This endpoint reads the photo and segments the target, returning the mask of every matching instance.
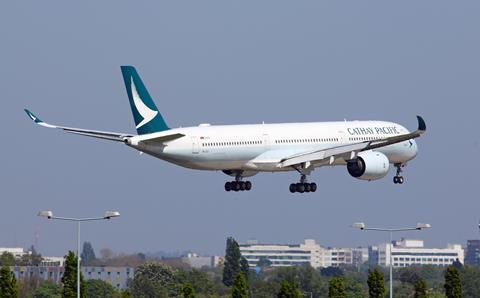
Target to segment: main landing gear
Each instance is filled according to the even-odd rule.
[[[225,189],[227,192],[230,191],[236,191],[234,192],[243,191],[247,191],[251,190],[252,186],[252,183],[249,181],[232,181],[230,182],[226,182],[225,185]]]
[[[243,191],[247,191],[251,190],[253,184],[249,181],[241,181],[242,177],[241,172],[238,172],[235,177],[235,181],[227,182],[225,184],[225,191],[229,192],[230,191],[236,191],[234,192]]]
[[[395,164],[394,166],[397,168],[396,173],[396,174],[393,178],[394,185],[395,184],[403,184],[404,182],[404,178],[405,177],[401,176],[403,166],[405,165],[401,164]]]
[[[290,184],[289,189],[291,193],[300,192],[298,193],[310,192],[314,192],[317,190],[317,186],[316,183],[308,183],[306,177],[307,176],[303,174],[302,173],[301,178],[299,183],[294,183]]]

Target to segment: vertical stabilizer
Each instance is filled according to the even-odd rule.
[[[162,116],[153,101],[141,79],[136,70],[133,66],[121,66],[122,73],[131,108],[138,134],[147,134],[167,130],[169,129]]]

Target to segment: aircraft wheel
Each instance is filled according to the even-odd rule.
[[[236,182],[239,184],[241,192],[242,190],[243,192],[246,188],[246,183],[242,181],[238,181],[240,182]]]
[[[315,192],[317,189],[317,187],[316,183],[310,183],[310,188],[311,192]]]
[[[404,182],[404,177],[402,176],[401,175],[398,179],[398,183],[401,184],[405,183]]]
[[[302,183],[297,183],[296,186],[296,191],[302,193],[306,192],[305,191],[305,185]]]
[[[229,192],[230,190],[231,192],[232,188],[231,182],[226,182],[225,185],[225,191]]]
[[[237,193],[240,189],[240,184],[238,182],[234,181],[233,183],[232,181],[232,190],[236,191]]]
[[[245,184],[245,190],[249,191],[249,189],[250,191],[252,187],[252,183],[250,181],[246,181]]]
[[[394,185],[395,184],[399,183],[398,178],[399,177],[395,176],[393,178]]]
[[[295,193],[296,191],[296,184],[292,183],[291,185],[290,183],[289,189],[291,193]]]
[[[305,192],[307,192],[307,193],[311,191],[311,185],[308,183],[304,183]]]

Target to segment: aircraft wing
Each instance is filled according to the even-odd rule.
[[[52,125],[42,121],[41,119],[36,116],[31,112],[29,110],[25,109],[26,114],[37,124],[44,127],[60,129],[70,133],[87,136],[114,141],[124,142],[126,138],[132,137],[133,135],[122,133],[109,132],[83,129],[65,127],[61,126]]]
[[[278,165],[280,168],[284,167],[300,165],[307,163],[319,162],[334,157],[341,157],[346,160],[353,159],[359,152],[378,148],[413,139],[418,137],[426,131],[426,126],[425,122],[421,116],[417,116],[418,123],[418,127],[416,131],[406,134],[394,136],[376,140],[368,141],[345,145],[338,146],[325,149],[301,153],[287,157],[282,159]]]

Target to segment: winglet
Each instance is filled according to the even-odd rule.
[[[24,109],[24,110],[30,119],[34,121],[35,123],[44,127],[53,128],[57,128],[56,126],[46,123],[39,118],[37,116],[27,109]]]
[[[423,132],[426,131],[426,124],[424,120],[421,116],[417,115],[418,125],[418,130]]]
[[[38,123],[43,123],[43,121],[32,113],[32,112],[27,109],[24,109],[24,110],[30,119],[32,119],[35,123],[40,124]]]

